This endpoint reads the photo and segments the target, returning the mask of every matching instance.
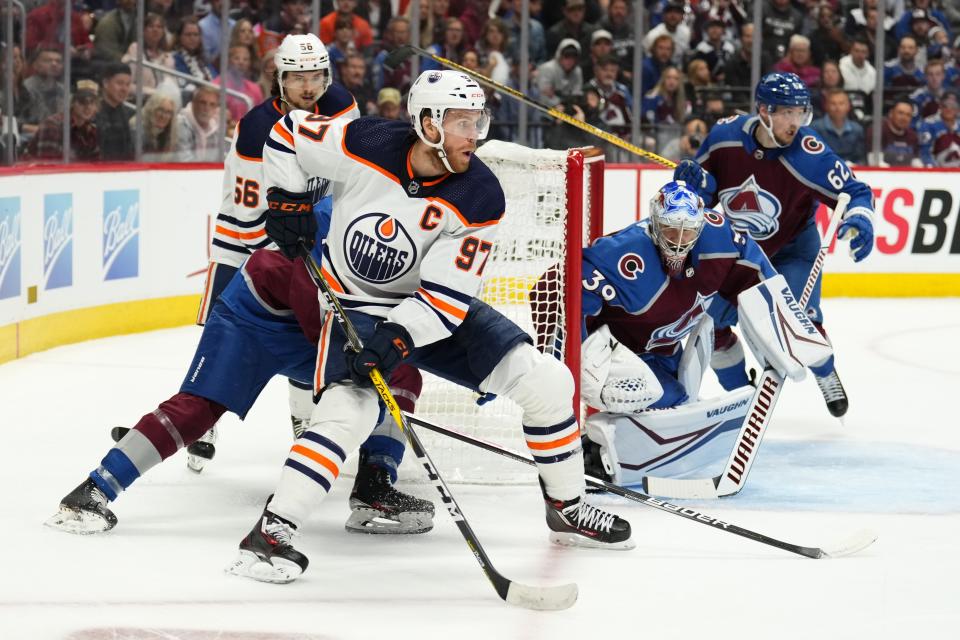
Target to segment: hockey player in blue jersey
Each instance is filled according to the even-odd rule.
[[[757,115],[737,116],[719,121],[702,144],[696,160],[680,162],[673,176],[695,186],[707,202],[722,208],[736,230],[749,234],[760,245],[795,293],[799,296],[819,251],[820,239],[814,216],[819,201],[834,207],[841,192],[852,197],[838,230],[838,238],[849,240],[854,261],[862,261],[873,249],[873,199],[870,187],[856,178],[845,162],[829,149],[808,125],[811,115],[810,92],[795,74],[777,72],[763,76],[756,89]],[[719,300],[709,309],[715,323],[715,349],[712,365],[725,389],[732,389],[748,384],[743,349],[730,327],[737,322],[736,309]],[[848,400],[831,357],[811,367],[831,415],[842,416],[848,409]],[[819,278],[805,311],[822,332]]]

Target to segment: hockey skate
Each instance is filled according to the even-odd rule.
[[[415,534],[429,532],[433,528],[434,503],[399,491],[392,486],[388,470],[376,465],[368,464],[361,458],[355,483],[349,499],[351,513],[345,525],[346,530],[352,532],[375,534]]]
[[[547,524],[551,531],[550,541],[558,545],[621,550],[628,550],[634,548],[635,544],[631,538],[631,528],[628,521],[587,503],[583,496],[565,501],[551,499],[544,491]]]
[[[91,534],[104,532],[113,528],[117,523],[117,519],[113,512],[107,508],[108,499],[89,477],[84,482],[62,499],[59,506],[59,512],[50,517],[45,523],[49,527],[76,534]]]
[[[827,408],[831,415],[840,418],[845,415],[848,409],[848,398],[844,388],[835,370],[823,377],[814,376],[824,398]]]
[[[215,424],[198,440],[191,444],[187,448],[187,464],[189,469],[197,473],[201,473],[207,462],[214,458],[215,452],[215,444],[217,440],[217,428]]]
[[[293,581],[305,571],[309,562],[306,556],[292,547],[291,541],[297,532],[293,524],[265,509],[260,519],[253,529],[240,543],[238,558],[225,570],[229,573],[269,583],[288,583]]]

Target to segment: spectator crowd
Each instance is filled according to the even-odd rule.
[[[419,10],[419,46],[510,87],[520,88],[521,0],[321,0],[319,21],[313,23],[309,0],[236,0],[230,4],[229,39],[222,39],[221,0],[146,0],[142,38],[144,67],[137,76],[136,0],[78,0],[72,3],[68,44],[64,42],[64,0],[24,0],[25,16],[16,11],[13,36],[4,33],[0,58],[0,113],[7,108],[8,75],[12,75],[13,128],[4,116],[1,145],[14,148],[19,161],[53,161],[63,159],[64,110],[68,104],[71,161],[132,161],[136,131],[141,130],[143,161],[217,161],[225,144],[219,125],[219,87],[231,90],[226,100],[227,137],[247,110],[271,96],[274,51],[286,34],[317,32],[329,50],[333,77],[354,95],[362,113],[402,119],[412,73],[412,59],[390,69],[384,64],[391,50],[412,42],[413,1]],[[748,0],[646,0],[644,33],[634,34],[634,0],[529,0],[528,35],[530,97],[627,140],[637,119],[645,146],[675,161],[694,156],[707,131],[720,118],[750,110],[750,63],[753,51],[752,3]],[[836,152],[852,163],[960,167],[960,2],[933,0],[892,0],[880,16],[877,0],[753,0],[763,3],[761,70],[795,72],[812,91],[815,118],[812,126]],[[533,113],[531,145],[557,148],[604,143],[578,129]],[[515,139],[519,104],[506,95],[490,90],[487,102],[493,116],[492,138]],[[881,126],[882,158],[867,158],[873,126]],[[880,73],[883,113],[873,117],[873,94]],[[885,35],[880,45],[884,68],[874,69],[878,21]],[[634,74],[634,46],[642,46],[642,73]],[[641,75],[641,104],[634,104],[632,85]],[[143,91],[143,106],[138,114],[132,106],[138,87]],[[441,68],[433,59],[419,58],[420,69]],[[607,145],[612,160],[629,158]],[[64,83],[65,53],[69,56],[70,78]],[[221,68],[221,49],[226,49],[226,64]],[[5,67],[10,47],[13,65]]]

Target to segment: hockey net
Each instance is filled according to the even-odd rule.
[[[602,232],[603,153],[593,147],[566,151],[536,150],[511,143],[492,141],[479,148],[478,155],[496,174],[506,195],[506,212],[499,226],[496,242],[485,267],[481,298],[527,331],[542,349],[565,361],[572,371],[579,371],[579,340],[558,340],[563,335],[579,336],[581,248]],[[478,407],[476,393],[423,372],[424,386],[415,414],[429,421],[527,454],[519,407],[506,398],[497,398]],[[457,440],[419,428],[417,432],[436,466],[448,482],[513,484],[536,481],[536,470]],[[424,473],[416,467],[414,455],[408,453],[400,474],[404,480],[417,481]],[[538,282],[550,292],[547,303],[530,304],[530,291]]]

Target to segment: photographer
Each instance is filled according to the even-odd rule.
[[[683,134],[667,143],[661,152],[662,156],[674,162],[678,163],[684,160],[695,158],[700,146],[707,135],[707,124],[700,118],[692,117],[685,122]]]

